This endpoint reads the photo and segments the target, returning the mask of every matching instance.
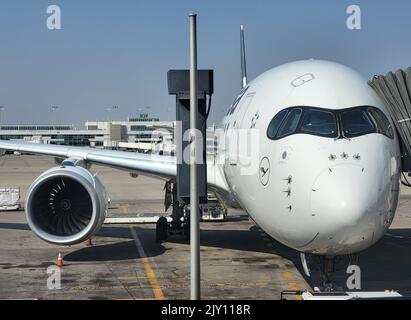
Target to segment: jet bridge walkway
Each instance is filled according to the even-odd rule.
[[[383,101],[393,121],[400,140],[402,159],[402,171],[410,176],[411,174],[411,67],[404,70],[399,70],[395,72],[390,72],[385,75],[375,75],[368,83]],[[404,175],[404,179],[407,181],[402,183],[410,187],[411,187]]]

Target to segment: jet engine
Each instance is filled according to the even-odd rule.
[[[104,222],[106,216],[108,199],[105,189],[99,179],[84,167],[76,165],[76,161],[65,160],[61,166],[50,169],[37,178],[28,190],[26,202],[26,216],[29,226],[36,235],[47,242],[58,245],[72,245],[86,240],[96,233],[100,228]]]

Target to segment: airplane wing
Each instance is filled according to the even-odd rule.
[[[62,158],[69,158],[82,160],[88,163],[93,163],[112,167],[144,175],[167,179],[175,177],[177,169],[175,157],[136,153],[120,151],[105,150],[86,147],[78,147],[54,145],[39,144],[15,141],[0,141],[0,149],[11,151],[15,151],[33,154],[45,155]]]

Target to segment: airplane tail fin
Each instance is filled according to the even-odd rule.
[[[244,27],[242,24],[240,27],[240,36],[241,56],[241,70],[242,84],[242,88],[246,87],[247,83],[247,79],[246,60],[245,46],[244,31]]]

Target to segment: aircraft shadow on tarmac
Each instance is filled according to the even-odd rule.
[[[25,223],[0,223],[0,229],[4,229],[19,230],[26,230],[24,231],[30,230],[29,226]]]
[[[396,290],[405,295],[411,295],[411,229],[395,229],[390,231],[378,243],[360,254],[358,264],[361,270],[361,291],[379,291],[387,289]],[[302,268],[299,252],[295,251],[272,239],[272,248],[267,248],[257,232],[258,228],[254,226],[248,231],[244,230],[201,230],[201,245],[229,249],[276,254],[290,261],[304,278],[312,289],[316,286],[320,287],[323,281],[320,270],[316,265],[312,265],[310,278],[306,276]],[[348,261],[348,257],[342,257],[339,263],[337,263],[335,270],[331,279],[335,290],[352,291],[347,288],[347,279],[352,274],[347,274]],[[185,242],[180,238],[172,238],[168,241],[180,243]]]
[[[140,258],[136,245],[134,240],[120,242],[100,245],[95,245],[87,247],[82,248],[72,252],[64,256],[64,261],[77,262],[91,262],[114,261],[120,261],[138,259]],[[146,252],[148,257],[161,255],[166,250],[162,245],[157,245],[154,250],[150,250],[150,253]]]
[[[64,256],[64,260],[73,262],[114,261],[138,259],[141,258],[136,247],[136,242],[131,232],[130,227],[116,226],[104,226],[97,234],[94,238],[93,237],[95,245],[81,248]],[[147,257],[157,256],[163,254],[166,250],[166,248],[160,244],[155,243],[154,233],[150,230],[134,227],[137,233],[142,240]],[[110,238],[114,238],[129,239],[125,241],[105,244],[99,244],[99,237]],[[149,231],[149,235],[152,239],[145,240],[147,235],[147,231]]]
[[[391,229],[378,243],[360,254],[358,263],[361,269],[361,291],[378,291],[388,289],[398,290],[402,294],[411,295],[411,229]],[[254,226],[247,230],[201,229],[201,245],[206,247],[275,254],[290,261],[297,269],[311,287],[320,286],[322,282],[321,275],[318,268],[313,265],[311,269],[311,277],[306,277],[301,266],[299,253],[272,239],[272,247],[267,247],[258,231],[258,227]],[[140,258],[135,242],[129,227],[119,226],[104,226],[94,239],[97,245],[89,247],[84,247],[66,255],[64,259],[68,261],[111,261],[136,259]],[[162,254],[167,250],[164,246],[155,242],[155,230],[151,229],[134,227],[140,238],[148,257],[154,257]],[[343,258],[337,265],[332,277],[332,281],[336,289],[348,290],[346,286],[347,279],[350,275],[346,273],[348,265],[348,260]],[[0,223],[0,229],[30,230],[27,224],[20,223]],[[98,245],[98,237],[120,238],[126,241]],[[189,245],[183,236],[172,236],[167,241],[171,243],[179,243]],[[253,263],[251,256],[247,263]]]
[[[66,255],[64,259],[68,261],[109,261],[133,259],[137,259],[140,257],[136,248],[135,240],[132,235],[129,227],[117,226],[104,226],[93,239],[95,245],[88,247],[84,247]],[[201,230],[201,245],[203,246],[244,251],[267,253],[272,253],[272,249],[266,247],[260,236],[256,243],[257,234],[248,230],[206,230]],[[155,230],[151,229],[134,227],[144,247],[145,252],[148,257],[154,257],[162,254],[167,250],[164,246],[155,242]],[[183,244],[188,246],[189,244],[185,237],[181,235],[170,236],[167,242]],[[106,238],[127,239],[126,241],[104,244],[99,244],[99,238]],[[298,253],[280,244],[281,248],[298,257]],[[251,231],[258,229],[254,226]]]

